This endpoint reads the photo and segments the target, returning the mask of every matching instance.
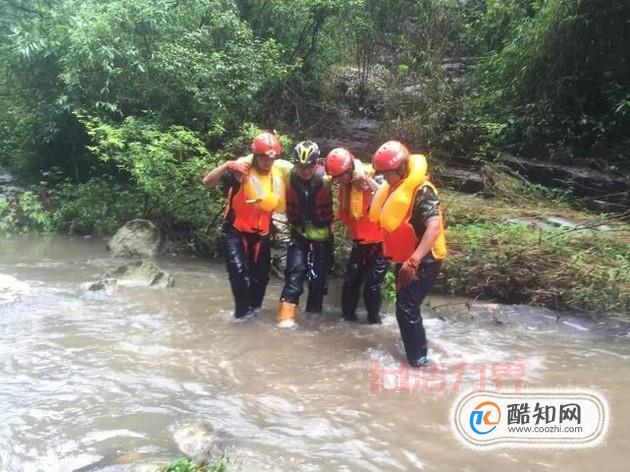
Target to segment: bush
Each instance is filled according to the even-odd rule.
[[[7,199],[0,198],[0,233],[21,233],[29,231],[42,232],[48,232],[54,230],[54,223],[49,213],[46,212],[42,204],[33,191],[27,191],[17,195],[12,196]]]
[[[221,160],[220,155],[210,155],[197,133],[181,126],[171,126],[163,128],[149,119],[126,118],[120,125],[105,122],[96,117],[80,117],[92,141],[88,148],[99,161],[114,165],[123,177],[127,177],[134,189],[134,194],[142,194],[141,216],[165,223],[167,230],[180,223],[186,224],[195,235],[195,239],[203,239],[201,232],[207,226],[209,217],[218,213],[222,206],[222,197],[219,189],[211,189],[212,199],[200,183],[206,169],[217,165]]]
[[[0,5],[0,88],[11,93],[0,93],[0,107],[7,112],[0,115],[0,160],[15,169],[34,174],[55,164],[78,180],[84,180],[91,163],[85,153],[86,135],[75,117],[80,113],[109,122],[119,122],[130,116],[143,117],[149,115],[162,128],[177,124],[200,133],[204,141],[213,142],[223,135],[230,136],[237,132],[243,121],[253,120],[264,107],[257,97],[270,84],[285,77],[287,70],[280,57],[282,52],[273,39],[262,40],[254,36],[249,25],[241,19],[234,2],[228,0],[172,1],[168,0],[96,1],[61,0],[24,7],[14,3]]]
[[[449,245],[450,253],[444,269],[448,291],[470,297],[517,303],[539,305],[557,309],[579,309],[601,312],[611,311],[623,313],[630,309],[630,258],[626,252],[630,239],[607,233],[580,236],[564,231],[545,233],[518,225],[497,223],[483,223],[469,225],[452,225],[449,230]]]
[[[626,20],[630,12],[630,4],[622,0],[611,1],[604,9],[599,2],[572,0],[534,1],[512,0],[508,1],[484,0],[473,24],[478,25],[477,40],[483,58],[477,68],[467,113],[483,135],[483,139],[495,147],[526,154],[542,153],[574,162],[575,158],[592,157],[592,150],[598,150],[607,158],[616,144],[626,139],[630,115],[624,112],[630,84],[626,56],[630,41]]]
[[[86,183],[76,184],[68,180],[48,190],[48,195],[53,206],[51,217],[55,230],[66,233],[83,234],[111,234],[127,221],[131,219],[143,216],[145,201],[141,192],[133,185],[116,182],[111,176],[92,177]]]

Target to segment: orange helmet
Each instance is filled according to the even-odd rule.
[[[409,159],[410,152],[405,145],[397,141],[388,141],[381,146],[374,154],[372,160],[373,167],[377,172],[381,172],[398,169],[401,165]]]
[[[278,139],[274,134],[267,132],[263,132],[254,138],[251,144],[251,150],[254,155],[259,154],[264,154],[270,157],[277,157],[281,152],[281,145]]]
[[[343,174],[347,171],[352,168],[354,157],[349,151],[343,148],[335,148],[326,155],[325,164],[326,172],[333,177],[337,177]]]

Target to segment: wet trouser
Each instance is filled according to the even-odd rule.
[[[427,342],[420,309],[420,305],[434,284],[440,270],[442,263],[430,257],[424,258],[410,283],[399,291],[396,298],[396,315],[409,366],[419,366],[421,358],[427,356]],[[397,266],[397,275],[400,267]]]
[[[356,320],[356,311],[359,299],[361,285],[364,279],[363,296],[364,304],[367,311],[369,323],[381,323],[380,310],[382,303],[381,286],[388,267],[388,263],[383,254],[382,243],[361,244],[355,241],[350,254],[346,270],[342,292],[342,315],[344,319],[351,321]]]
[[[234,317],[241,318],[261,306],[269,279],[270,267],[270,240],[268,236],[261,236],[255,233],[246,233],[238,231],[230,226],[223,230],[225,249],[225,255],[230,284],[235,304]]]
[[[298,305],[299,299],[304,290],[303,286],[305,281],[308,281],[308,294],[306,312],[319,313],[323,308],[323,298],[327,291],[327,277],[330,269],[332,250],[332,239],[322,242],[307,240],[298,236],[292,235],[288,245],[286,262],[285,281],[280,300]]]

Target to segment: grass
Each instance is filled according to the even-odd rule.
[[[616,231],[580,235],[564,230],[545,232],[520,225],[505,223],[484,222],[472,224],[454,225],[449,229],[450,255],[444,267],[445,282],[444,287],[449,293],[471,297],[514,303],[523,303],[558,309],[568,309],[598,312],[630,312],[630,227],[625,226]]]
[[[506,173],[495,167],[485,166],[482,172],[486,192],[492,199],[446,191],[441,193],[441,199],[446,209],[448,224],[449,256],[444,267],[444,278],[441,289],[452,294],[511,303],[524,303],[558,309],[584,310],[594,312],[630,313],[630,225],[609,215],[588,213],[571,207],[571,200],[564,194],[531,184],[517,176]],[[553,215],[572,219],[588,227],[607,224],[609,231],[592,231],[564,229],[543,230],[529,225],[508,223],[507,219],[517,217],[544,219]]]
[[[229,469],[226,460],[220,460],[211,465],[198,464],[189,459],[180,458],[161,468],[159,472],[228,472]]]
[[[436,290],[445,293],[477,299],[542,306],[559,310],[572,310],[630,315],[630,225],[609,215],[588,213],[571,207],[571,201],[566,195],[529,184],[518,176],[507,174],[496,168],[486,166],[483,171],[485,192],[490,198],[444,190],[439,195],[446,212],[449,255],[446,260]],[[609,231],[593,231],[562,229],[542,230],[531,225],[508,223],[509,218],[536,218],[542,220],[553,215],[572,219],[588,227],[607,224]],[[387,299],[393,300],[393,275],[389,273],[383,290]]]

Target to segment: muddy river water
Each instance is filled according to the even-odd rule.
[[[162,258],[158,263],[175,277],[175,287],[168,289],[120,288],[114,293],[90,292],[81,287],[118,263],[107,254],[102,240],[60,237],[13,237],[0,240],[0,271],[30,285],[31,295],[16,302],[0,305],[0,471],[134,470],[137,464],[164,461],[181,456],[173,435],[185,425],[200,423],[212,426],[217,445],[240,470],[444,470],[621,471],[630,468],[630,338],[570,318],[557,321],[555,313],[526,307],[474,303],[470,307],[455,300],[432,297],[424,311],[434,370],[411,379],[410,388],[401,388],[396,379],[409,374],[399,369],[403,350],[391,308],[387,310],[383,326],[339,322],[338,290],[331,290],[325,315],[314,317],[298,314],[299,329],[281,332],[273,325],[281,282],[272,280],[263,309],[256,319],[238,323],[231,320],[231,295],[222,263],[184,258]],[[572,385],[599,389],[609,400],[613,423],[604,446],[582,450],[498,450],[482,453],[465,449],[455,440],[447,421],[452,401],[460,391],[472,388],[504,389],[519,384],[525,387],[560,387]]]

